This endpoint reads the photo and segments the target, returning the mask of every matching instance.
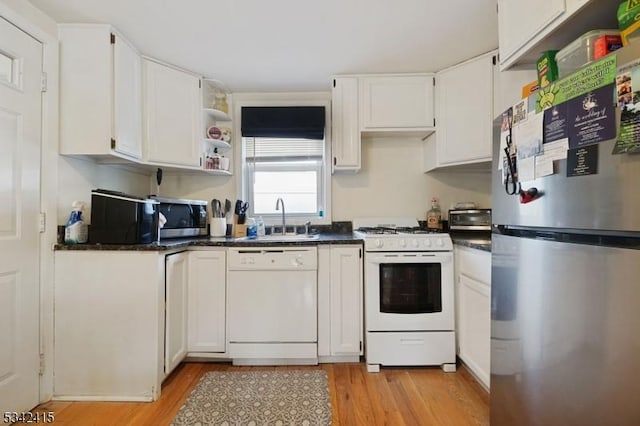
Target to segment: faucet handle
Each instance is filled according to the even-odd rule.
[[[311,225],[311,221],[307,221],[304,223],[305,229],[305,235],[309,233],[309,226]]]

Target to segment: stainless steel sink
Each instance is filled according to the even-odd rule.
[[[278,234],[269,234],[271,235],[261,236],[257,238],[258,241],[262,240],[275,241],[299,241],[316,240],[319,238],[319,234],[284,234],[286,235]]]

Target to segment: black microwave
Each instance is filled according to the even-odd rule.
[[[153,196],[151,197],[159,203],[159,213],[163,216],[160,220],[161,226],[159,233],[160,239],[201,236],[208,235],[207,224],[207,202],[202,200],[198,200],[178,199]]]
[[[158,222],[159,218],[157,201],[147,198],[142,198],[115,191],[100,189],[91,191],[91,223],[89,229],[89,242],[96,244],[148,244],[158,241]]]

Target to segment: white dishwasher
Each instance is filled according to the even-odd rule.
[[[235,365],[317,364],[317,247],[293,246],[289,247],[246,248],[229,248],[227,255],[227,292],[229,347],[229,354]]]

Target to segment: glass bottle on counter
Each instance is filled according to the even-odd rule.
[[[433,231],[438,231],[442,230],[442,216],[438,201],[436,197],[432,197],[431,202],[431,209],[427,213],[427,229]]]

